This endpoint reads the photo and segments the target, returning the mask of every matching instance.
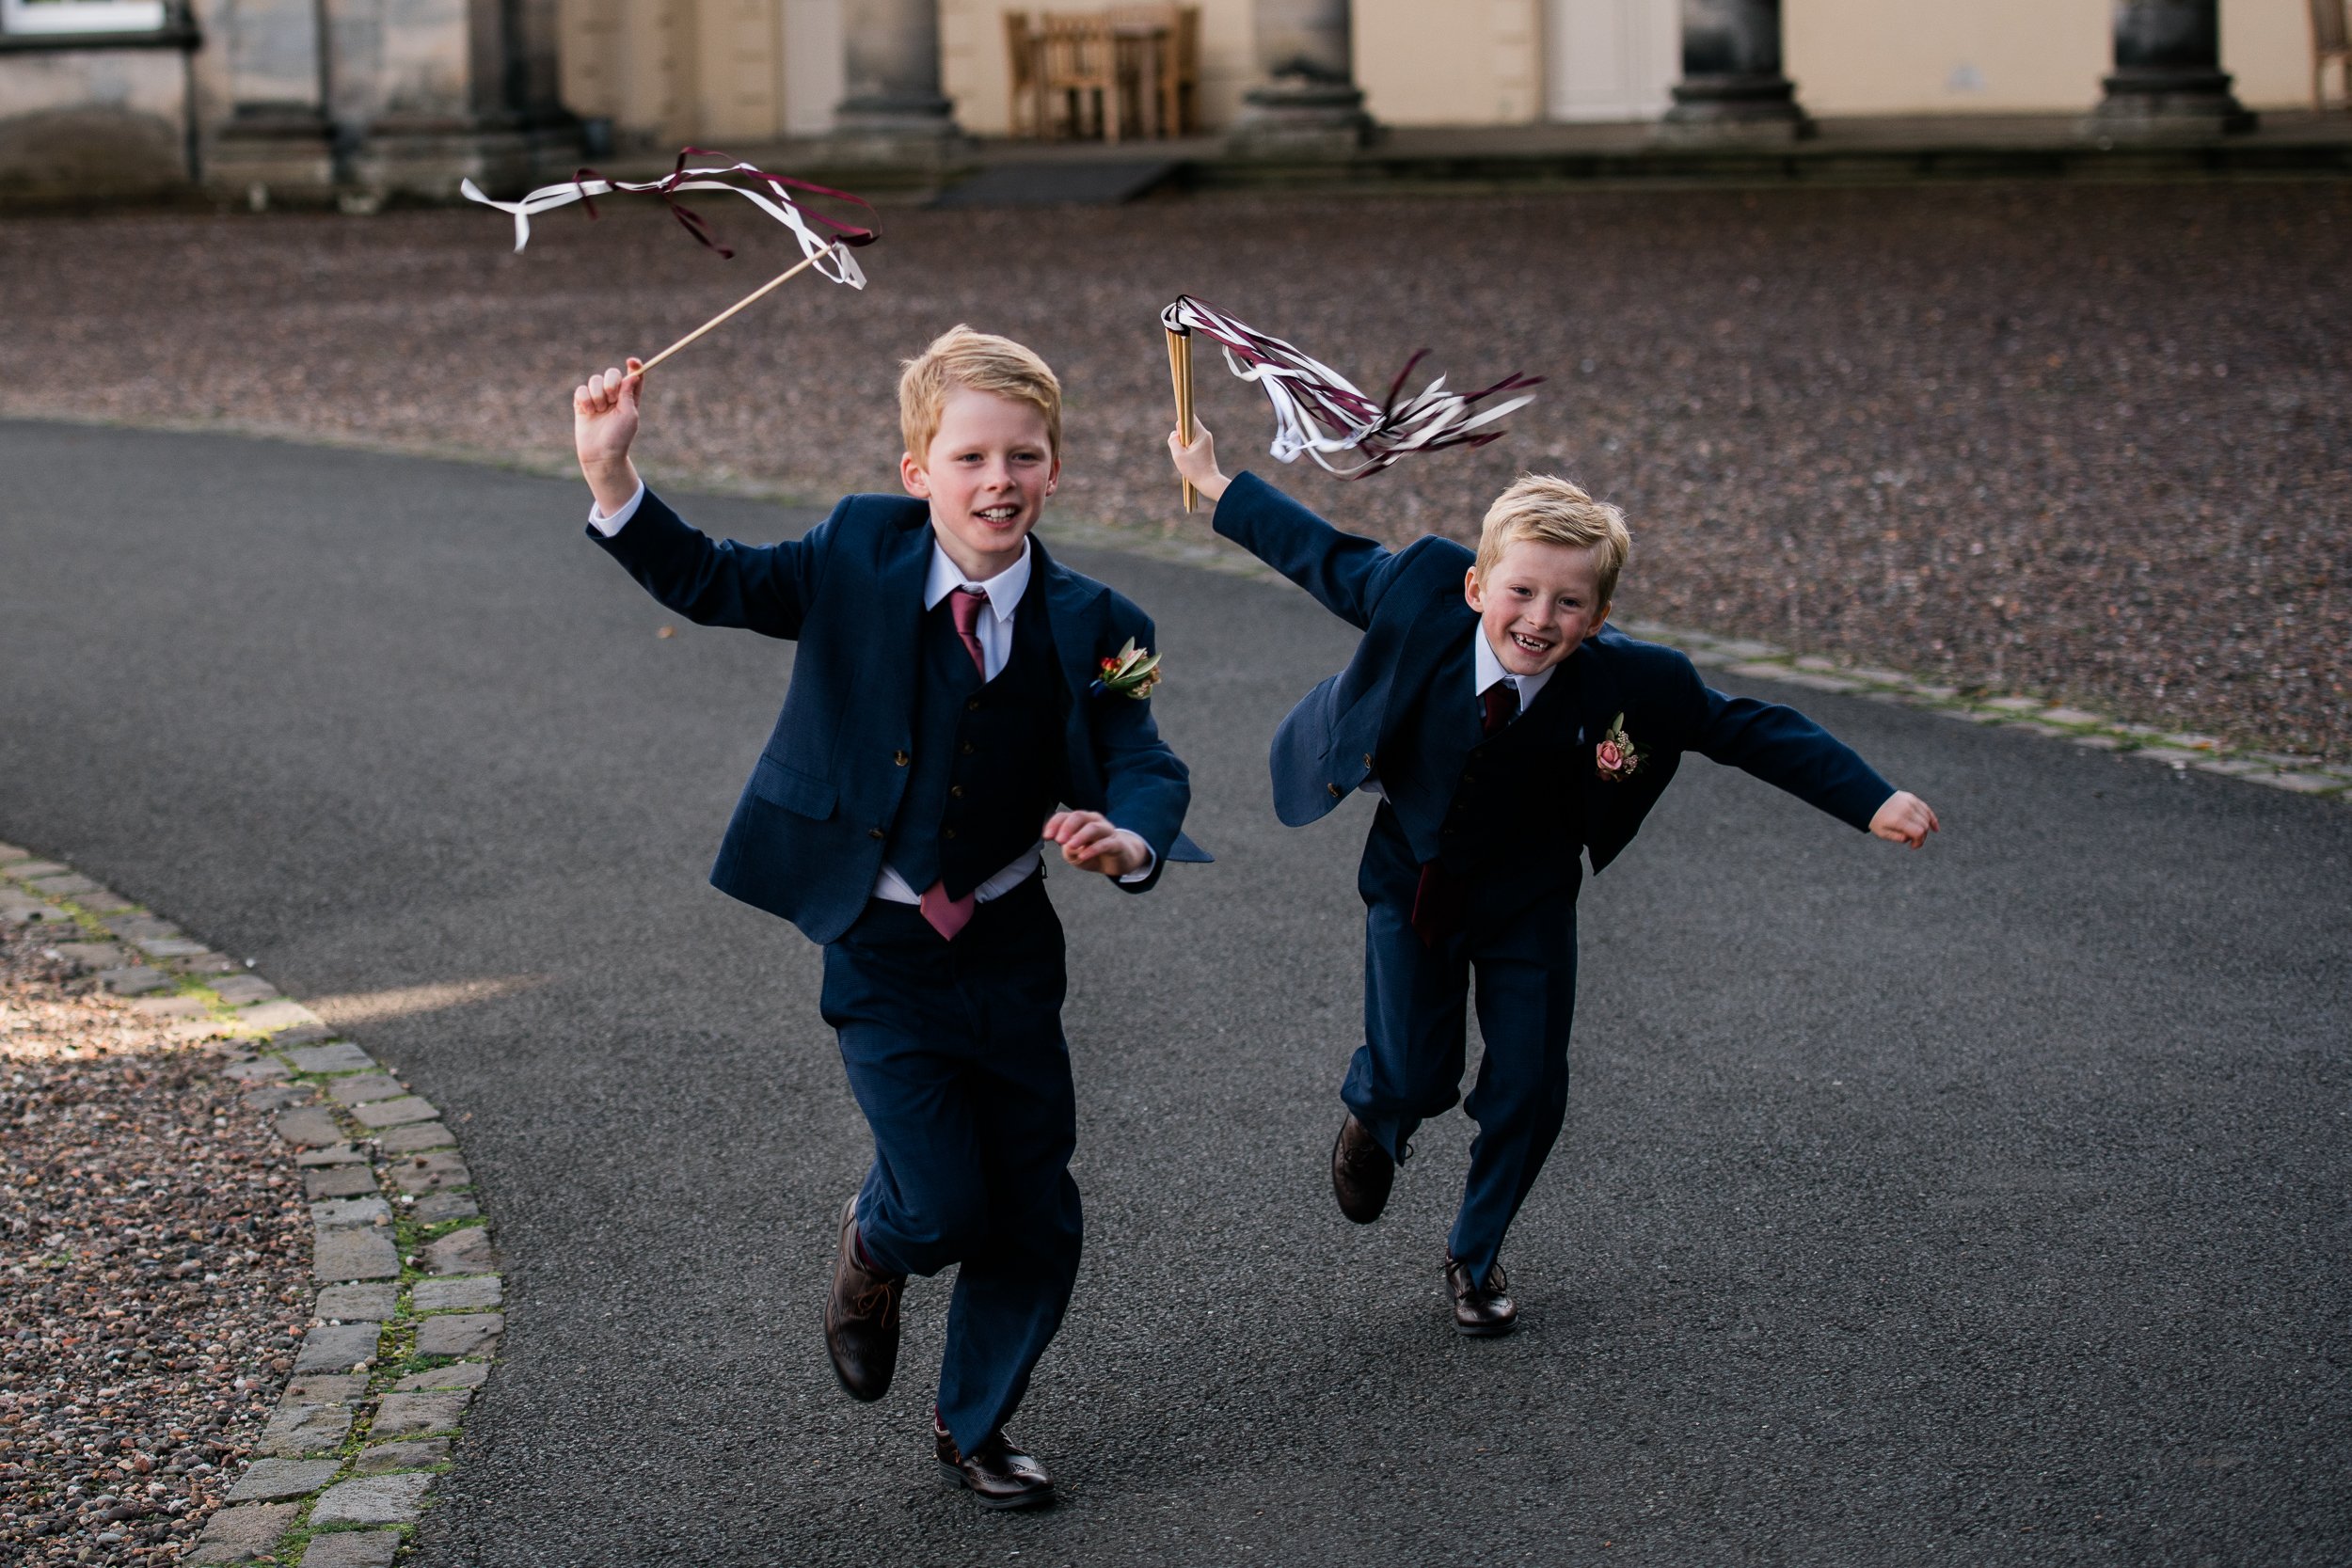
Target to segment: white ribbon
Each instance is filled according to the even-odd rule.
[[[1304,453],[1335,476],[1355,477],[1387,467],[1406,452],[1491,441],[1502,433],[1471,434],[1533,401],[1531,392],[1482,411],[1475,405],[1496,393],[1536,384],[1534,379],[1514,376],[1478,392],[1448,392],[1442,374],[1407,401],[1397,403],[1394,396],[1420,356],[1408,362],[1386,404],[1371,398],[1343,376],[1285,341],[1255,330],[1189,296],[1181,296],[1162,312],[1163,327],[1173,332],[1198,332],[1220,345],[1233,375],[1258,385],[1273,407],[1278,426],[1269,451],[1277,460],[1289,464]],[[1331,460],[1345,452],[1360,459],[1349,466]]]
[[[867,281],[847,245],[818,234],[803,216],[800,206],[780,181],[745,162],[725,167],[684,168],[657,182],[631,182],[595,178],[542,186],[513,202],[494,200],[477,188],[469,179],[461,180],[461,193],[470,200],[512,214],[516,224],[517,253],[528,245],[531,216],[580,200],[614,192],[672,194],[682,191],[719,190],[739,195],[787,228],[818,272],[839,283],[862,290]],[[773,198],[761,191],[720,177],[739,173],[752,175],[773,191]]]

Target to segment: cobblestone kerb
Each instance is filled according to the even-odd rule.
[[[183,1038],[230,1038],[224,1069],[248,1106],[274,1117],[289,1167],[304,1184],[314,1229],[312,1319],[252,1461],[183,1560],[195,1565],[267,1560],[295,1568],[380,1568],[397,1558],[442,1471],[468,1404],[488,1376],[504,1325],[502,1285],[489,1234],[454,1136],[436,1107],[408,1092],[392,1072],[242,964],[67,866],[0,843],[0,896],[12,922],[56,927],[52,945],[117,995],[170,1002]]]
[[[2352,765],[2331,765],[2314,757],[2231,746],[2219,737],[2124,722],[2085,709],[2022,694],[1994,694],[1934,682],[1901,671],[1843,663],[1758,641],[1723,638],[1696,630],[1628,617],[1613,622],[1629,635],[1678,648],[1703,668],[1724,668],[1733,674],[1921,708],[1971,723],[2004,726],[2181,771],[2194,770],[2352,805]],[[1144,529],[1056,520],[1044,531],[1056,541],[1146,556],[1264,581],[1284,581],[1278,573],[1222,541],[1168,537]]]

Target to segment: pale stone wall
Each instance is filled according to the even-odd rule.
[[[1396,125],[1520,123],[1544,117],[1542,0],[1445,0],[1443,24],[1434,20],[1432,0],[1354,0],[1352,15],[1356,82],[1366,92],[1366,108],[1378,122]]]
[[[2235,75],[2234,90],[2249,108],[2311,107],[2311,51],[2309,13],[2303,0],[2221,0],[2221,66]]]
[[[138,190],[167,187],[185,181],[185,71],[182,50],[160,48],[24,53],[0,55],[0,191]]]
[[[841,0],[559,0],[558,34],[563,101],[576,115],[611,119],[624,149],[672,150],[688,143],[755,146],[789,135],[816,135],[831,128],[834,107],[843,95]]]
[[[1784,41],[1787,69],[1805,107],[1817,115],[2073,112],[2090,109],[2102,97],[2101,80],[2112,68],[2112,5],[2106,0],[1784,0]],[[2221,0],[2222,68],[2234,73],[2237,95],[2250,107],[2288,107],[2309,103],[2309,38],[2303,0]]]
[[[694,7],[694,134],[707,144],[768,142],[783,133],[783,9],[776,0],[698,0]]]
[[[279,104],[315,111],[320,102],[320,68],[317,55],[318,10],[314,0],[221,0],[212,25],[226,56],[227,88],[236,102],[256,104]]]

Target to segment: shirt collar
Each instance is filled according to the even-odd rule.
[[[1017,562],[983,583],[971,582],[934,538],[924,598],[926,610],[936,607],[949,593],[960,587],[969,587],[985,594],[999,622],[1012,620],[1030,578],[1032,566],[1030,540],[1024,538],[1022,554]]]
[[[1507,681],[1517,688],[1521,712],[1525,711],[1560,666],[1554,665],[1536,674],[1518,675],[1506,670],[1489,643],[1482,622],[1474,630],[1475,695],[1483,696],[1487,689],[1499,682]]]

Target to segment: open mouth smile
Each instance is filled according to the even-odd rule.
[[[1551,642],[1538,640],[1516,631],[1509,634],[1513,641],[1523,650],[1531,654],[1540,656],[1549,652],[1553,645]]]
[[[993,524],[1002,524],[1010,522],[1019,515],[1020,507],[1010,504],[1003,504],[978,510],[974,515],[982,521]]]

